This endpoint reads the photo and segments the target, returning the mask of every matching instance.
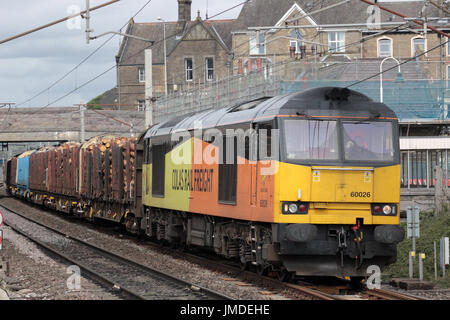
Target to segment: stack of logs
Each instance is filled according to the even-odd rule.
[[[135,189],[135,172],[134,168],[135,160],[135,145],[136,139],[134,138],[103,137],[98,139],[95,143],[88,146],[95,160],[95,149],[97,149],[100,153],[102,167],[97,169],[102,171],[103,180],[101,185],[106,186],[106,182],[109,184],[107,190],[113,194],[111,195],[107,195],[108,198],[112,198],[116,200],[120,197],[123,200],[129,200],[134,197]],[[120,165],[116,161],[122,161],[123,167],[122,174],[116,171],[120,170]],[[107,169],[106,167],[106,163],[110,163]],[[104,157],[109,156],[109,161]],[[109,179],[105,179],[108,174]],[[121,181],[122,186],[118,185]]]

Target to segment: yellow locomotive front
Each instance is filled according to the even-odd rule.
[[[385,265],[395,261],[397,244],[404,239],[404,230],[399,226],[400,176],[399,145],[398,138],[398,123],[392,111],[380,109],[374,112],[345,101],[340,108],[324,110],[311,108],[307,112],[297,113],[277,119],[280,130],[280,160],[274,184],[275,209],[274,218],[276,229],[273,239],[287,272],[302,275],[331,275],[361,277],[367,276],[368,267],[375,265],[382,269]]]
[[[375,265],[381,268],[396,259],[397,245],[404,237],[404,231],[399,226],[399,202],[400,178],[398,124],[395,113],[387,107],[357,92],[338,88],[317,88],[287,95],[260,99],[218,110],[202,112],[168,121],[151,128],[145,136],[142,195],[144,216],[142,227],[148,236],[184,246],[199,246],[231,259],[239,259],[243,267],[254,266],[258,272],[275,271],[283,279],[292,275],[348,276],[355,277],[366,277],[368,267]]]

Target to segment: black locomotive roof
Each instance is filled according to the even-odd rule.
[[[344,88],[328,87],[321,87],[279,96],[262,98],[229,107],[216,110],[212,109],[188,115],[177,117],[150,128],[145,137],[166,135],[176,131],[182,131],[191,130],[200,126],[204,129],[215,127],[221,127],[241,123],[267,121],[279,116],[292,116],[310,118],[358,118],[365,119],[370,118],[393,119],[397,118],[394,112],[384,104],[375,102],[370,98],[356,91]]]

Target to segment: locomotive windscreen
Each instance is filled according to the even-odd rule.
[[[300,120],[286,119],[283,122],[286,159],[296,161],[331,161],[335,160],[354,161],[361,161],[390,162],[394,161],[395,157],[393,137],[393,123],[385,121],[344,121],[314,120]],[[342,152],[339,146],[342,145]]]
[[[285,125],[286,157],[291,160],[339,160],[338,144],[337,121],[306,120],[285,120]]]
[[[343,131],[345,155],[345,160],[362,160],[385,161],[394,161],[393,133],[392,122],[343,122]]]

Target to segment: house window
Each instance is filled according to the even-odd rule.
[[[378,56],[381,57],[391,57],[392,55],[392,40],[390,39],[385,38],[383,39],[379,39],[378,42]]]
[[[426,46],[425,39],[423,38],[413,38],[412,41],[412,55],[413,57],[417,55],[426,51]]]
[[[450,65],[447,65],[447,88],[450,88]]]
[[[186,81],[193,81],[193,59],[191,58],[186,58],[185,61],[185,73]]]
[[[290,33],[290,39],[291,37],[290,43],[290,47],[294,47],[296,48],[295,53],[300,53],[300,48],[303,44],[304,35],[303,34],[301,30],[295,30]],[[293,40],[296,39],[298,40]]]
[[[250,55],[265,55],[266,53],[266,47],[265,45],[266,37],[264,34],[260,33],[259,36],[259,48],[258,46],[257,37],[256,39],[256,34],[250,36]]]
[[[252,72],[258,71],[262,69],[264,71],[264,75],[266,79],[270,77],[272,74],[271,60],[270,60],[266,58],[249,58],[243,65],[245,75],[246,74]]]
[[[138,103],[138,111],[145,111],[145,100],[139,100]]]
[[[139,68],[138,71],[139,82],[145,82],[145,68]]]
[[[214,60],[212,57],[208,57],[206,58],[205,59],[205,70],[206,80],[209,81],[213,81],[214,79]]]
[[[345,32],[329,32],[328,35],[328,39],[329,51],[333,53],[336,53],[345,52]]]

